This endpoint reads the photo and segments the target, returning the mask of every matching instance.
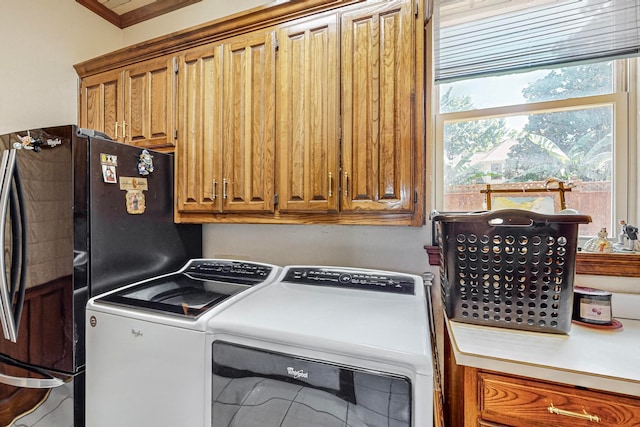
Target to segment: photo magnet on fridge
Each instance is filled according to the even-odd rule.
[[[115,184],[117,181],[116,171],[117,161],[117,156],[103,153],[101,153],[100,156],[101,163],[103,176],[103,181],[106,183],[111,183]]]

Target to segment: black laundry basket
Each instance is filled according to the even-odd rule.
[[[534,331],[568,334],[571,326],[575,261],[579,224],[592,222],[588,215],[565,213],[547,215],[518,209],[506,209],[493,211],[449,214],[433,212],[431,218],[437,225],[441,262],[441,288],[443,305],[449,319],[468,323]]]

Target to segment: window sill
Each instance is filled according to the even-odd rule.
[[[587,253],[579,252],[576,257],[576,274],[596,275],[600,275],[624,277],[640,277],[640,255],[636,254],[607,254]],[[440,265],[440,258],[439,251],[437,246],[425,246],[430,265]]]

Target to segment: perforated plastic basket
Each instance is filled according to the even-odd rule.
[[[588,215],[568,214],[545,215],[523,210],[496,210],[498,211],[449,214],[433,212],[430,218],[437,223],[441,262],[441,288],[443,305],[449,319],[468,323],[552,333],[569,333],[571,325],[575,260],[579,224],[592,222]]]

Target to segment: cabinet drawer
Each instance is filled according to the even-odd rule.
[[[614,394],[578,389],[572,387],[499,375],[478,371],[479,414],[482,420],[508,425],[527,426],[616,426],[640,426],[640,399]]]

